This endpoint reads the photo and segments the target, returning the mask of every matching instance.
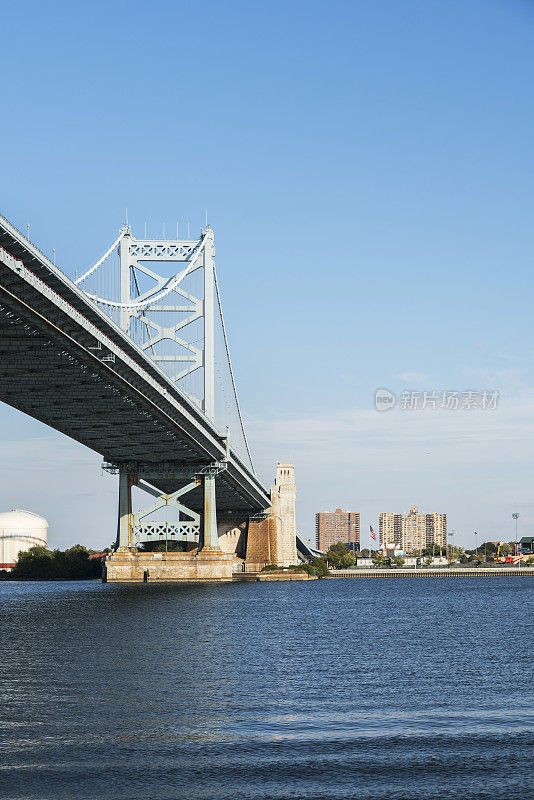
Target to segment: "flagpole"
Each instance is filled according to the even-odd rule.
[[[372,538],[376,543],[376,535],[371,525],[369,527],[369,556],[371,559]]]

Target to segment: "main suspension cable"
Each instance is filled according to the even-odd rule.
[[[230,355],[229,348],[220,295],[215,265],[214,267],[213,273],[219,311],[221,319],[224,342],[229,368],[234,395],[243,438],[248,456],[254,475],[256,475],[256,472],[248,443],[238,398],[236,385]]]

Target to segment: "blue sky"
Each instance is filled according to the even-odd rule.
[[[270,484],[276,459],[295,461],[299,492],[298,522],[304,535],[313,535],[314,511],[339,506],[361,511],[364,529],[384,510],[405,511],[412,505],[447,513],[467,545],[475,528],[494,538],[511,536],[510,512],[518,509],[525,529],[534,527],[532,447],[534,411],[531,315],[532,295],[534,4],[517,0],[383,0],[376,2],[175,3],[52,3],[23,2],[3,8],[1,65],[4,78],[0,210],[48,253],[55,247],[58,264],[69,274],[93,263],[115,237],[127,209],[134,232],[156,235],[178,223],[198,233],[207,207],[217,244],[217,264],[241,401],[262,479]],[[48,515],[53,542],[107,542],[114,523],[114,484],[99,475],[98,458],[3,406],[0,413],[6,463],[0,489],[1,507],[24,506]],[[393,390],[500,389],[502,399],[496,412],[374,412],[373,395],[378,386]]]

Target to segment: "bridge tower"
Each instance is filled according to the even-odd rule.
[[[177,475],[179,471],[170,452],[165,464],[155,464],[143,470],[130,463],[108,465],[108,470],[119,474],[119,508],[117,548],[130,548],[152,529],[143,522],[148,515],[166,506],[178,509],[180,519],[187,517],[177,530],[166,522],[165,533],[179,533],[182,540],[197,542],[203,551],[219,551],[217,524],[216,478],[226,467],[231,441],[233,450],[241,445],[239,455],[254,472],[240,411],[230,358],[214,261],[215,251],[213,230],[207,225],[198,240],[136,239],[129,226],[125,225],[116,241],[99,262],[76,281],[84,290],[173,382],[216,428],[225,431],[226,458],[217,462],[182,465],[184,486],[169,494],[161,494],[148,485],[152,472]],[[156,503],[135,515],[132,510],[132,489],[135,485],[156,496]],[[183,504],[183,495],[200,488],[203,494],[202,513],[197,513]],[[216,377],[228,384],[224,402],[216,403]],[[177,263],[182,269],[166,274],[157,267]],[[216,356],[217,335],[220,347],[217,361]]]

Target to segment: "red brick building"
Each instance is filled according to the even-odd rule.
[[[360,517],[359,513],[353,512],[343,512],[342,509],[336,509],[335,513],[330,511],[316,513],[316,541],[317,549],[323,551],[327,551],[331,545],[341,542],[352,551],[353,550],[358,551],[360,547]]]

